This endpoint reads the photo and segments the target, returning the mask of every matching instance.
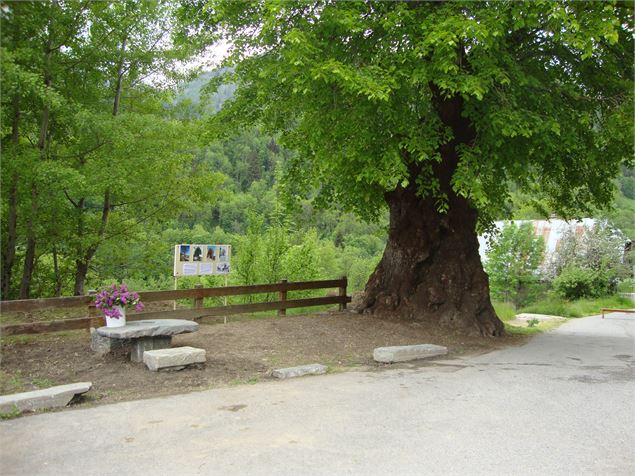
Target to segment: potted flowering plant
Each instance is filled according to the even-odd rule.
[[[135,307],[135,311],[143,311],[144,306],[141,301],[138,293],[129,291],[127,285],[122,283],[121,285],[114,284],[107,288],[97,293],[95,301],[96,308],[101,310],[105,316],[107,327],[118,327],[125,326],[126,307]]]

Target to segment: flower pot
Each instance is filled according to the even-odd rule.
[[[123,306],[113,306],[113,308],[118,309],[121,317],[116,318],[105,316],[106,322],[106,327],[122,327],[126,325],[126,308]]]

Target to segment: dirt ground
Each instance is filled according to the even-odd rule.
[[[91,381],[94,387],[77,405],[86,406],[175,394],[230,385],[255,383],[268,377],[273,369],[317,362],[329,366],[329,371],[341,371],[353,368],[373,370],[382,367],[371,359],[373,349],[380,346],[431,343],[447,346],[451,356],[479,353],[523,342],[524,337],[510,336],[499,338],[458,338],[437,329],[432,330],[418,323],[387,321],[348,311],[253,319],[233,317],[225,324],[217,320],[201,324],[198,332],[175,336],[172,346],[191,346],[206,349],[207,361],[202,367],[173,371],[150,372],[143,363],[132,363],[126,354],[99,355],[90,350],[90,335],[85,331],[2,338],[0,370],[0,394],[7,394],[81,381]]]

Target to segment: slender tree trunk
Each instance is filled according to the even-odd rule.
[[[35,252],[36,246],[35,223],[38,204],[38,195],[37,186],[34,179],[32,179],[31,188],[31,212],[27,224],[27,244],[20,291],[20,299],[28,299],[30,294],[31,281],[35,265]],[[45,161],[46,155],[47,140],[49,132],[50,112],[49,104],[45,102],[42,112],[39,135],[37,146],[40,152],[41,159]],[[50,89],[52,83],[51,70],[51,65],[53,52],[52,45],[52,40],[53,34],[49,26],[49,32],[45,52],[44,84],[46,91]]]
[[[62,282],[61,273],[59,267],[58,255],[57,250],[55,244],[52,249],[53,255],[54,272],[55,280],[55,285],[54,294],[57,298],[61,296],[62,288]]]
[[[74,286],[74,295],[78,296],[80,295],[84,295],[84,287],[89,267],[89,263],[84,259],[77,259],[76,262],[75,283]]]
[[[6,239],[2,242],[2,271],[1,278],[2,282],[1,289],[2,299],[9,299],[13,266],[15,261],[15,254],[17,239],[17,186],[19,178],[17,170],[12,174],[8,197],[8,205],[6,225],[7,227]],[[13,114],[12,123],[11,142],[16,152],[19,142],[20,101],[17,94],[13,99]]]
[[[82,256],[77,258],[75,264],[75,272],[74,295],[83,295],[85,283],[90,263],[94,256],[98,248],[99,244],[105,233],[111,205],[110,194],[110,190],[106,189],[102,211],[102,219],[96,242],[88,248]],[[117,69],[117,75],[115,79],[115,85],[112,115],[117,116],[119,112],[123,84],[125,60],[125,54],[127,43],[127,35],[125,35],[122,41],[120,49],[120,58]],[[78,227],[79,236],[83,236],[83,227],[81,217]],[[83,213],[83,204],[84,200],[82,198],[80,212]]]
[[[446,213],[438,212],[435,197],[421,198],[417,192],[416,178],[421,175],[421,169],[404,151],[403,156],[411,171],[410,184],[404,188],[400,186],[385,195],[390,214],[390,226],[387,244],[382,258],[367,284],[361,310],[385,316],[437,323],[469,335],[497,336],[503,334],[503,325],[496,315],[490,301],[488,278],[481,264],[476,230],[477,213],[467,199],[458,196],[452,191],[451,180],[458,164],[457,145],[471,145],[476,135],[468,120],[462,116],[463,104],[461,97],[444,98],[436,87],[431,85],[435,106],[442,123],[451,128],[454,134],[454,139],[440,147],[441,162],[433,165],[433,175],[438,182],[440,191],[446,195],[448,208]]]
[[[83,295],[85,283],[91,260],[92,260],[105,233],[108,222],[111,205],[111,200],[110,191],[106,190],[104,197],[104,201],[102,211],[102,216],[97,238],[95,243],[89,247],[81,258],[76,259],[76,265],[74,291],[74,295]],[[83,198],[80,203],[83,205]]]
[[[120,102],[123,83],[123,78],[125,73],[124,69],[124,65],[125,53],[127,42],[127,36],[124,36],[121,47],[121,55],[120,60],[118,65],[117,76],[115,86],[115,91],[113,105],[113,110],[112,115],[117,117],[119,110]]]
[[[27,223],[27,242],[25,255],[23,272],[19,295],[20,299],[28,299],[30,296],[31,281],[35,265],[36,238],[35,235],[35,218],[37,211],[37,204],[38,196],[36,187],[34,183],[32,183],[31,190],[31,208]]]
[[[99,244],[105,233],[111,206],[111,197],[110,190],[106,189],[102,211],[102,218],[98,234],[97,241],[89,247],[81,258],[76,259],[76,265],[74,291],[75,295],[84,295],[84,287],[90,263],[94,256],[98,248]],[[121,96],[123,85],[123,80],[125,73],[124,67],[125,63],[125,54],[127,43],[127,35],[123,38],[120,50],[121,54],[116,77],[112,114],[114,117],[118,115],[120,107]]]

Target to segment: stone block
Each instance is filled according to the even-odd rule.
[[[93,351],[101,354],[105,354],[110,352],[121,351],[122,353],[126,353],[130,351],[132,343],[131,339],[119,339],[102,336],[93,329],[91,331],[91,343],[90,347]]]
[[[286,379],[291,378],[298,377],[311,374],[314,375],[325,374],[327,371],[327,367],[317,363],[294,367],[289,368],[277,369],[272,371],[272,377],[279,379]]]
[[[382,347],[374,349],[373,356],[374,360],[378,362],[385,363],[402,362],[428,358],[441,355],[446,355],[448,352],[447,347],[430,344],[421,344],[417,345],[396,346],[388,347]]]
[[[154,336],[152,337],[142,337],[133,340],[130,359],[134,362],[143,362],[143,355],[148,351],[163,349],[169,349],[171,345],[172,336]]]
[[[57,386],[35,391],[0,396],[0,412],[7,413],[13,411],[17,408],[21,411],[28,411],[58,407],[63,407],[69,404],[75,395],[82,394],[90,390],[92,386],[92,382],[82,382],[78,383]]]
[[[172,319],[158,319],[156,320],[147,320],[131,321],[122,327],[101,327],[97,329],[97,333],[106,337],[122,339],[129,339],[154,336],[168,336],[197,331],[200,326],[195,322],[186,320]]]
[[[188,365],[206,362],[206,351],[203,349],[195,348],[188,346],[157,350],[148,350],[143,353],[143,361],[151,371],[156,371],[162,369],[182,368]]]

